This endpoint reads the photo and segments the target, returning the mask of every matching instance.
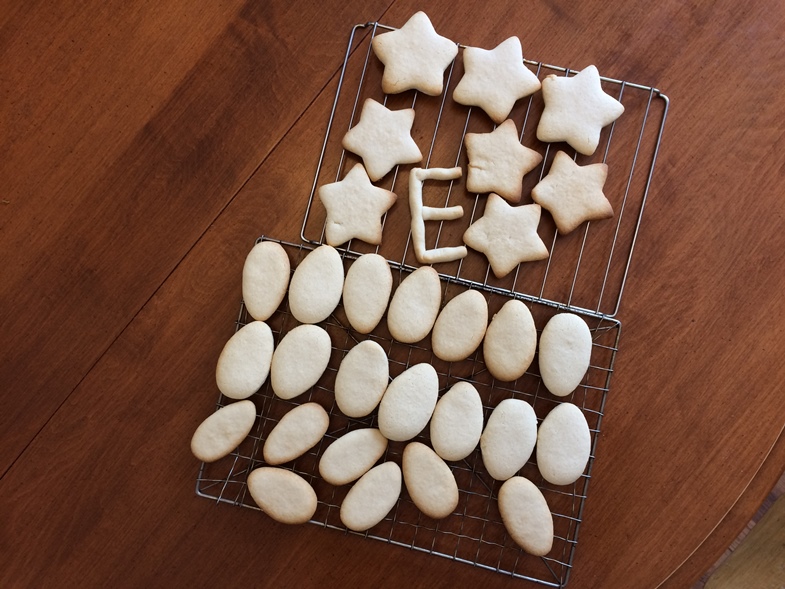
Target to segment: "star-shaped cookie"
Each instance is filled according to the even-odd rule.
[[[613,208],[603,192],[603,187],[607,177],[608,165],[601,163],[579,166],[566,152],[558,151],[547,175],[532,190],[532,199],[551,213],[560,233],[566,235],[585,221],[597,220],[613,217]]]
[[[542,141],[549,142],[565,141],[581,154],[590,155],[596,150],[602,128],[619,118],[624,111],[624,106],[602,90],[600,77],[596,66],[590,65],[573,77],[558,76],[551,74],[543,80],[542,89],[545,106],[537,130],[537,138]]]
[[[432,96],[438,96],[442,93],[444,72],[457,55],[458,47],[456,43],[437,34],[427,15],[421,11],[416,13],[398,30],[376,36],[373,40],[372,45],[375,54],[385,66],[382,81],[382,88],[385,93],[392,94],[411,89],[415,89]]]
[[[380,244],[382,237],[381,217],[386,213],[396,200],[396,195],[392,192],[373,185],[370,180],[362,164],[357,163],[341,181],[321,186],[316,193],[326,209],[325,236],[327,245],[337,246],[355,238],[374,245]]]
[[[519,140],[516,125],[510,118],[490,133],[466,133],[465,140],[468,158],[468,171],[466,187],[471,192],[479,193],[494,192],[512,203],[518,203],[521,199],[523,176],[539,165],[543,158],[539,153],[522,145]]]
[[[523,62],[522,50],[520,40],[514,36],[504,41],[492,50],[471,47],[467,47],[463,53],[465,72],[453,93],[453,99],[460,104],[481,107],[498,125],[508,117],[516,101],[537,91],[541,86],[539,79]]]
[[[414,109],[391,110],[369,97],[364,102],[359,122],[343,136],[342,147],[362,157],[369,178],[373,181],[379,180],[398,164],[407,164],[421,162],[423,155],[410,134],[415,115]]]
[[[485,254],[488,259],[494,274],[497,278],[502,278],[514,269],[519,263],[544,259],[549,255],[547,248],[537,233],[537,229],[541,214],[541,207],[537,203],[521,206],[512,206],[499,196],[491,192],[488,198],[483,216],[470,226],[463,235],[464,242],[472,248]]]

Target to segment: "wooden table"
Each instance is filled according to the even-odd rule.
[[[0,425],[0,585],[5,587],[118,586],[530,586],[496,573],[313,526],[285,527],[257,512],[212,503],[193,495],[198,464],[188,451],[190,435],[215,404],[214,365],[237,313],[242,260],[258,234],[296,241],[349,30],[355,23],[379,20],[399,27],[420,6],[411,2],[209,2],[199,6],[175,0],[110,2],[5,4],[2,19],[0,269]],[[726,0],[694,7],[681,2],[479,3],[438,1],[426,7],[439,33],[486,48],[511,35],[521,36],[527,56],[578,69],[595,62],[606,75],[660,87],[673,101],[619,317],[624,324],[570,587],[688,587],[714,562],[755,511],[785,465],[783,366],[784,137],[781,113],[785,78],[782,7],[773,0],[749,6]]]

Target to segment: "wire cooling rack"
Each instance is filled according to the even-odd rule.
[[[330,416],[329,430],[321,442],[302,457],[285,466],[302,476],[313,486],[318,498],[318,507],[312,520],[314,524],[422,551],[554,587],[563,587],[569,577],[607,394],[621,330],[619,320],[600,316],[586,317],[593,339],[591,365],[579,388],[564,400],[553,396],[542,385],[535,358],[529,371],[513,383],[496,382],[484,365],[481,349],[463,362],[447,363],[432,355],[429,337],[415,345],[400,344],[390,336],[385,320],[369,335],[356,334],[351,328],[341,305],[321,326],[331,335],[332,353],[327,370],[310,391],[292,400],[283,400],[274,395],[268,382],[251,397],[258,409],[255,429],[232,454],[216,462],[200,466],[196,488],[197,494],[224,503],[258,509],[247,491],[246,476],[255,468],[265,465],[261,450],[270,431],[289,410],[310,400],[321,404]],[[523,552],[505,532],[497,504],[497,495],[501,484],[488,476],[478,448],[465,460],[449,463],[458,485],[460,498],[455,512],[443,520],[434,520],[418,511],[404,488],[396,506],[384,520],[363,535],[348,531],[339,519],[340,506],[351,485],[335,487],[322,480],[318,473],[318,461],[331,442],[351,430],[377,426],[377,412],[359,420],[344,416],[335,405],[334,377],[346,352],[363,339],[376,340],[388,354],[391,379],[420,361],[432,364],[438,373],[440,396],[459,380],[472,383],[480,394],[486,422],[493,408],[504,398],[520,398],[532,405],[540,423],[553,407],[566,400],[582,408],[591,432],[591,454],[586,471],[573,485],[555,486],[541,478],[533,456],[519,473],[539,486],[554,516],[554,547],[546,557],[534,557]],[[276,343],[297,324],[286,303],[268,320]],[[532,313],[539,333],[549,318],[560,309],[525,300]],[[286,248],[293,270],[312,247],[280,242]],[[491,317],[512,296],[481,290],[488,303]],[[443,304],[469,287],[456,281],[443,281]],[[391,460],[400,464],[405,443],[390,442],[383,461]],[[393,274],[395,288],[409,271],[399,267]],[[238,329],[251,320],[242,306],[237,322]],[[343,252],[345,271],[356,257]],[[429,444],[428,428],[415,439]],[[233,401],[220,396],[217,409]]]
[[[549,213],[544,210],[538,232],[551,253],[547,260],[524,263],[506,277],[498,280],[490,271],[484,255],[473,251],[462,261],[434,265],[443,277],[470,286],[510,293],[532,301],[570,307],[574,310],[613,316],[617,314],[657,156],[669,103],[667,96],[655,88],[603,77],[603,89],[624,104],[625,112],[616,122],[603,130],[599,146],[592,156],[579,155],[565,143],[547,144],[536,139],[536,128],[544,106],[541,91],[517,103],[509,117],[515,121],[522,144],[543,154],[543,163],[524,177],[522,205],[531,202],[530,189],[545,176],[557,151],[564,151],[573,156],[580,165],[603,162],[610,167],[604,191],[614,209],[614,218],[585,224],[567,235],[559,235]],[[467,132],[490,132],[495,126],[482,110],[459,105],[452,100],[452,92],[463,74],[461,52],[447,70],[444,92],[436,98],[412,91],[386,96],[381,89],[382,65],[372,52],[371,43],[376,34],[395,29],[378,23],[355,25],[350,37],[301,230],[301,239],[312,244],[324,243],[325,210],[315,194],[319,186],[340,180],[360,158],[341,148],[341,140],[346,131],[358,122],[360,107],[366,98],[372,98],[392,109],[414,108],[416,113],[412,135],[425,157],[418,167],[468,167],[463,138]],[[342,248],[353,255],[370,252],[379,253],[395,265],[409,269],[419,266],[409,239],[396,237],[410,235],[407,195],[408,166],[397,167],[376,184],[399,194],[398,201],[384,218],[384,234],[381,246],[371,246],[355,239]],[[463,206],[466,214],[459,220],[426,223],[426,247],[461,245],[464,230],[482,215],[487,195],[470,194],[465,188],[465,177],[453,182],[426,182],[422,193],[428,206]],[[571,76],[576,71],[526,59],[525,63],[541,79],[549,75]]]

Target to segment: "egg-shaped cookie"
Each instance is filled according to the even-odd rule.
[[[254,403],[249,400],[243,400],[223,407],[219,409],[204,420],[197,428],[191,439],[191,450],[195,457],[205,462],[213,462],[231,453],[246,437],[250,433],[256,418],[256,411]]]
[[[273,391],[279,397],[283,399],[291,399],[305,392],[315,385],[324,372],[329,362],[331,353],[331,340],[329,334],[319,326],[306,324],[296,327],[287,333],[279,343],[273,354],[270,372],[270,378]]]
[[[387,322],[390,333],[397,341],[404,343],[416,343],[425,338],[431,330],[437,317],[441,302],[442,291],[439,276],[435,269],[429,266],[423,266],[414,271],[401,282],[393,295],[387,314]]]
[[[287,253],[279,243],[270,241],[261,241],[252,248],[245,259],[242,274],[242,291],[243,301],[249,314],[256,320],[266,321],[278,308],[285,297],[291,274],[290,262]]]
[[[362,255],[352,263],[347,272],[343,288],[343,306],[348,320],[353,329],[358,332],[364,334],[370,333],[380,322],[389,302],[392,288],[392,274],[387,260],[379,254],[369,254]]]
[[[388,385],[389,379],[389,359],[383,348],[375,340],[364,340],[349,350],[341,362],[335,380],[335,399],[339,409],[347,416],[356,418],[368,415],[377,407]]]
[[[378,418],[379,429],[386,438],[392,441],[406,441],[418,435],[426,426],[433,412],[437,401],[439,384],[437,372],[430,364],[420,363],[409,368],[395,378],[389,385],[379,405]]]
[[[435,519],[441,519],[452,513],[458,504],[459,496],[458,487],[454,476],[448,465],[429,447],[419,442],[410,442],[403,451],[402,467],[405,486],[413,502],[424,514]]]
[[[430,425],[430,436],[433,447],[437,454],[445,460],[455,461],[464,459],[476,448],[481,436],[483,427],[483,408],[479,394],[474,386],[470,383],[462,381],[452,386],[438,401],[434,410]]]
[[[248,475],[247,482],[249,492],[257,505],[272,518],[281,523],[292,524],[298,524],[307,522],[313,517],[317,506],[317,495],[309,483],[299,475],[291,471],[276,467],[262,467],[254,470]]]
[[[272,331],[267,324],[261,321],[253,321],[239,329],[226,343],[219,357],[216,367],[216,383],[222,394],[233,399],[245,399],[258,391],[268,376],[270,369],[274,346]]]
[[[264,461],[271,465],[278,465],[296,459],[317,444],[323,437],[329,426],[329,416],[322,406],[312,401],[295,407],[283,416],[268,435],[263,448]]]
[[[492,376],[498,380],[506,382],[511,382],[521,377],[531,365],[537,346],[537,334],[535,324],[530,310],[522,301],[513,299],[506,302],[493,317],[486,331],[483,343],[483,356],[485,364]]]
[[[592,342],[591,333],[587,324],[581,317],[572,313],[560,313],[553,316],[545,326],[540,337],[539,348],[539,366],[543,384],[555,396],[566,396],[573,392],[581,382],[590,365]]]
[[[480,443],[483,462],[489,474],[496,480],[505,480],[515,475],[530,458],[537,439],[537,420],[533,407],[521,399],[509,398],[500,402],[491,414],[481,437]]]
[[[289,288],[289,309],[293,316],[301,323],[314,324],[325,320],[336,308],[340,300],[343,288],[344,278],[343,262],[339,253],[332,247],[328,245],[322,245],[309,253],[298,265],[292,277]]]
[[[554,534],[553,518],[546,500],[541,491],[529,480],[519,476],[515,476],[504,482],[499,491],[498,498],[499,511],[506,529],[515,542],[528,553],[537,556],[543,556],[549,553],[552,547]]]
[[[432,348],[435,355],[442,360],[453,362],[466,359],[478,348],[484,337],[488,324],[488,306],[485,298],[478,290],[467,290],[450,300],[440,312],[433,327],[432,336]]]
[[[394,462],[386,462],[373,468],[363,475],[349,491],[341,504],[340,513],[340,519],[347,528],[359,532],[367,530],[379,523],[394,507],[400,495],[402,484],[401,468]]]
[[[591,453],[591,433],[583,412],[573,403],[562,403],[550,411],[541,424],[538,431],[536,457],[539,470],[545,480],[557,485],[568,485],[579,479],[586,467]]]
[[[381,457],[387,448],[388,441],[377,428],[363,428],[348,432],[331,443],[324,452],[319,463],[319,472],[323,479],[336,486],[344,485],[357,479],[366,473]]]

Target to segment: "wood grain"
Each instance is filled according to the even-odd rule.
[[[259,234],[296,241],[349,29],[354,22],[377,19],[399,25],[418,7],[411,1],[322,4],[219,3],[197,11],[171,0],[151,6],[138,2],[53,8],[42,3],[3,11],[0,43],[5,94],[1,102],[4,202],[0,207],[0,251],[6,252],[0,284],[0,330],[3,340],[0,481],[0,586],[164,586],[265,585],[382,586],[510,585],[505,576],[314,526],[284,527],[253,511],[214,504],[193,495],[197,465],[186,445],[195,427],[215,406],[214,363],[236,316],[242,260]],[[766,496],[783,458],[783,303],[784,131],[780,103],[785,81],[782,10],[773,0],[744,8],[728,0],[700,7],[666,2],[506,5],[437,1],[428,9],[440,34],[485,47],[513,34],[520,35],[529,57],[578,68],[595,62],[606,75],[662,87],[673,104],[620,315],[624,327],[569,587],[688,587],[717,558]]]

